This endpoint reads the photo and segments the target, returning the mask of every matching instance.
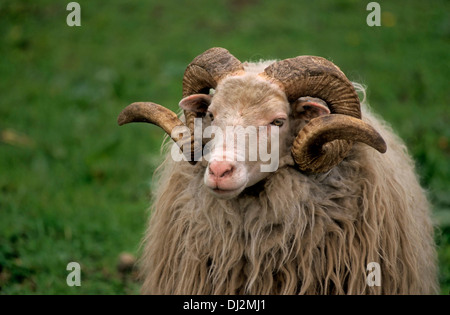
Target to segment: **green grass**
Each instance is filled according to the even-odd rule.
[[[181,94],[181,81],[185,67],[196,55],[213,46],[225,47],[241,60],[279,59],[309,54],[329,58],[339,65],[350,79],[368,85],[368,99],[372,107],[388,121],[406,142],[417,163],[422,182],[429,192],[438,228],[436,238],[439,248],[441,292],[448,295],[450,288],[450,99],[448,89],[450,69],[450,6],[448,1],[379,1],[382,12],[382,27],[367,27],[366,1],[355,0],[323,1],[262,0],[198,1],[80,1],[82,27],[67,27],[66,1],[1,0],[0,8],[0,294],[138,294],[138,283],[121,277],[116,268],[118,256],[123,251],[138,255],[139,243],[145,229],[148,213],[151,174],[160,161],[159,148],[164,133],[157,128],[146,125],[119,128],[116,124],[116,116],[126,105],[134,101],[151,100],[176,110]],[[82,287],[68,287],[66,266],[69,261],[78,261],[82,268]]]

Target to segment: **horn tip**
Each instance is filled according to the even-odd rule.
[[[381,153],[384,154],[387,150],[387,145],[385,141],[381,137],[380,142],[375,149]]]
[[[122,126],[122,125],[126,124],[123,119],[122,117],[121,119],[120,115],[117,121],[118,125],[118,126]]]
[[[120,127],[121,126],[124,124],[124,119],[122,115],[123,114],[120,114],[117,119],[117,123]]]
[[[117,119],[117,124],[120,126],[127,124],[129,121],[128,116],[123,110],[119,115]]]
[[[121,126],[129,123],[135,121],[137,121],[135,117],[133,117],[133,112],[136,112],[143,108],[145,104],[144,102],[134,102],[122,110],[117,119],[117,122],[119,126]]]

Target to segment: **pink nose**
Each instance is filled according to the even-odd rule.
[[[214,161],[209,164],[209,174],[216,177],[217,178],[221,178],[226,177],[231,175],[234,169],[234,167],[232,163],[224,161]]]

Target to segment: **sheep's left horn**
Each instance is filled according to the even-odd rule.
[[[293,143],[292,152],[294,158],[300,169],[309,173],[314,172],[321,173],[329,170],[345,158],[351,146],[347,145],[355,141],[362,142],[374,148],[382,153],[386,152],[387,147],[385,142],[378,132],[371,126],[359,119],[350,116],[338,114],[331,114],[317,117],[311,120],[299,133]]]
[[[182,139],[182,134],[172,135],[172,130],[178,126],[184,126],[184,124],[177,116],[174,112],[160,105],[150,102],[137,102],[131,104],[124,109],[120,114],[117,121],[120,126],[126,124],[134,122],[144,122],[153,124],[158,126],[161,128],[176,142]]]
[[[372,146],[381,152],[386,151],[384,141],[376,131],[361,120],[361,112],[359,98],[352,84],[340,69],[335,64],[321,57],[309,56],[300,56],[298,57],[284,60],[274,63],[265,69],[263,75],[268,79],[282,85],[289,101],[294,102],[299,98],[306,95],[319,98],[325,101],[330,109],[332,115],[311,120],[298,134],[292,147],[292,154],[300,169],[306,172],[317,173],[326,172],[339,163],[347,156],[351,149],[354,141],[360,141]]]
[[[333,63],[325,58],[314,56],[298,56],[298,57],[287,59],[273,63],[264,70],[264,74],[268,77],[279,81],[283,86],[288,99],[291,103],[303,96],[308,96],[320,98],[326,102],[330,109],[331,113],[348,115],[357,118],[361,118],[361,113],[359,97],[352,84],[341,70]]]

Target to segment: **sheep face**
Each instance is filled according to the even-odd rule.
[[[264,173],[276,171],[280,154],[285,155],[288,130],[296,127],[297,133],[290,142],[292,157],[299,170],[305,173],[326,173],[341,162],[349,153],[354,142],[363,142],[384,154],[387,144],[375,129],[361,120],[360,100],[352,84],[337,66],[324,58],[312,56],[300,56],[283,60],[254,63],[242,63],[225,49],[214,47],[196,57],[187,67],[183,79],[183,99],[179,104],[184,110],[184,121],[180,120],[173,111],[151,102],[137,102],[126,107],[118,117],[119,125],[135,122],[146,122],[160,126],[178,145],[189,162],[195,165],[201,152],[212,158],[206,166],[205,183],[222,196],[234,196],[247,187],[266,177]],[[204,136],[196,136],[204,127],[197,128],[195,122],[201,120],[209,122],[207,127],[214,127],[226,137],[215,137],[211,145],[206,145]],[[271,158],[278,157],[267,169],[263,158],[251,158],[252,146],[257,148],[261,156],[262,143],[271,150]],[[236,134],[249,138],[248,144],[231,149]],[[207,95],[211,88],[218,89],[215,96]],[[324,100],[313,101],[307,95]],[[180,157],[178,149],[170,151]],[[331,112],[332,116],[316,117]],[[219,118],[211,124],[214,115]],[[215,131],[208,130],[215,136]],[[260,166],[259,172],[255,166]]]
[[[205,145],[202,165],[205,166],[204,183],[210,192],[217,197],[227,199],[235,197],[245,189],[259,182],[278,169],[279,158],[290,156],[292,139],[301,127],[309,119],[329,112],[326,105],[320,105],[316,102],[317,107],[301,99],[290,105],[283,90],[277,85],[256,74],[247,74],[232,76],[223,80],[217,87],[213,96],[201,94],[187,97],[180,102],[180,106],[185,110],[201,112],[205,114],[204,120],[211,131],[212,140]]]
[[[230,78],[219,85],[208,109],[209,116],[213,117],[212,126],[220,129],[222,137],[215,137],[212,142],[204,177],[204,183],[215,196],[222,198],[231,198],[236,196],[246,188],[255,184],[267,176],[271,172],[263,172],[263,164],[275,171],[278,166],[279,155],[287,154],[287,149],[283,142],[278,139],[285,139],[289,126],[288,118],[289,112],[289,105],[283,92],[276,86],[254,75],[245,75]],[[263,150],[270,154],[270,161],[263,162],[259,153]],[[238,137],[246,140],[242,143],[238,143]]]

